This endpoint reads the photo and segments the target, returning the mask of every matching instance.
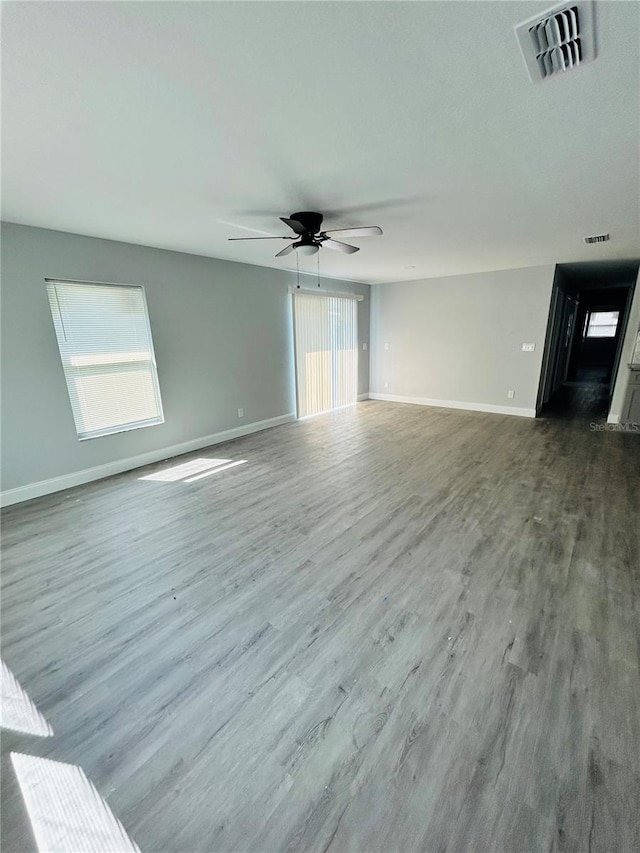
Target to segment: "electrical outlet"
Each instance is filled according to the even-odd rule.
[[[238,418],[240,419],[244,417],[244,408],[240,407],[239,409],[238,407]]]
[[[390,382],[386,381],[383,383],[383,387],[386,389],[388,389],[389,385],[389,383]]]
[[[535,350],[535,343],[523,343],[522,346],[522,351],[525,352],[534,352]]]
[[[367,351],[368,347],[368,345],[365,341],[362,345],[362,347],[363,351]]]
[[[515,396],[515,390],[508,390],[508,397],[509,399],[513,399]]]
[[[389,343],[384,343],[384,350],[389,350],[389,347],[390,349]]]

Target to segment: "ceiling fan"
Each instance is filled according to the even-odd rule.
[[[288,217],[279,218],[293,230],[294,235],[278,237],[257,237],[227,238],[231,240],[259,240],[278,239],[294,241],[277,253],[275,257],[284,256],[295,250],[300,254],[309,255],[314,254],[323,247],[349,254],[359,251],[358,247],[333,239],[333,235],[354,238],[368,236],[383,235],[382,229],[377,226],[361,227],[337,229],[326,231],[321,230],[323,215],[316,212],[303,211],[292,214]]]

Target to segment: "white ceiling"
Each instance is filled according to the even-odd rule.
[[[325,212],[325,227],[379,224],[385,236],[358,241],[362,251],[352,257],[322,250],[322,273],[372,283],[541,264],[635,257],[640,247],[639,114],[639,3],[599,1],[596,5],[597,60],[575,71],[535,85],[530,82],[513,31],[514,25],[550,7],[547,2],[473,2],[13,2],[3,4],[3,218],[10,221],[281,268],[295,267],[295,256],[273,259],[282,242],[227,243],[227,237],[288,233],[276,217],[303,209]],[[611,232],[611,242],[586,246],[583,235]],[[301,267],[315,269],[316,258],[303,258]]]

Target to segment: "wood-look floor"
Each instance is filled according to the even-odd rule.
[[[3,515],[3,657],[55,730],[50,740],[9,734],[3,739],[3,850],[13,853],[33,848],[5,753],[12,749],[81,765],[143,851],[400,851],[504,853],[633,853],[640,850],[640,584],[640,436],[594,431],[586,418],[536,420],[369,402],[348,410],[256,434],[194,455],[248,460],[246,464],[190,484],[139,480],[145,469],[10,508]]]

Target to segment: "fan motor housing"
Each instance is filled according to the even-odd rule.
[[[323,220],[323,215],[316,212],[303,211],[291,214],[289,218],[295,220],[301,224],[305,230],[311,234],[316,234],[320,230]]]

